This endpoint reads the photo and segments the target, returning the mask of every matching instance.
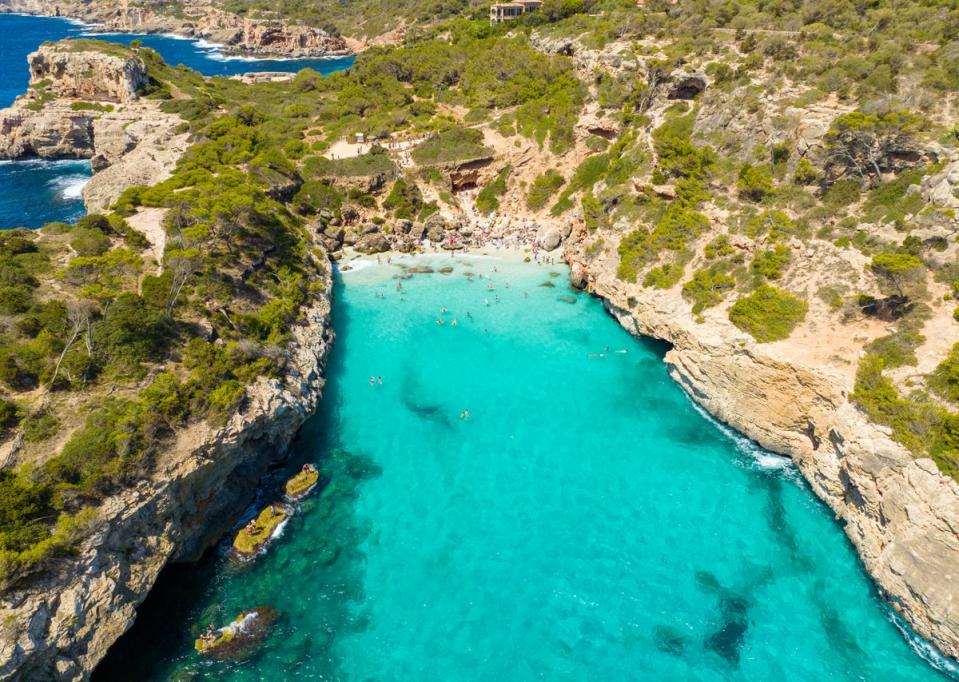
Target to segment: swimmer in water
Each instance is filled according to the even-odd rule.
[[[469,415],[469,410],[465,410],[460,413],[459,418],[462,420],[468,419]]]
[[[371,376],[369,380],[371,386],[375,385],[375,377]]]
[[[397,282],[396,291],[402,291],[402,284],[401,282]]]
[[[472,320],[473,318],[470,312],[467,312],[467,318],[468,320]]]
[[[381,386],[383,383],[383,379],[380,375],[378,378],[378,382]]]
[[[445,322],[441,319],[437,319],[436,322],[437,325],[443,325],[444,323]]]
[[[490,306],[488,298],[484,298],[484,305],[486,306]]]
[[[458,323],[456,319],[453,319],[451,322],[451,326],[453,327],[457,326]]]
[[[444,314],[448,312],[448,310],[446,307],[442,307],[440,312]]]
[[[500,299],[498,295],[494,296],[494,301],[498,303],[499,301],[500,303]]]

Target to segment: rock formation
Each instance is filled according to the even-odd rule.
[[[78,49],[69,41],[42,46],[28,57],[32,87],[10,107],[0,111],[0,158],[91,158],[95,174],[83,191],[85,205],[90,212],[106,210],[129,185],[151,185],[166,178],[188,145],[186,133],[178,132],[180,117],[160,111],[158,102],[139,98],[137,93],[147,82],[146,67],[140,58],[126,50],[113,54],[93,49]]]
[[[219,9],[208,3],[189,3],[179,17],[166,13],[163,6],[157,3],[146,3],[132,7],[124,3],[119,7],[105,0],[54,2],[50,0],[0,0],[0,11],[20,12],[48,16],[66,16],[97,25],[97,30],[108,32],[169,33],[192,38],[202,38],[221,45],[233,53],[297,58],[347,55],[353,53],[342,38],[313,27],[291,24],[277,20],[246,19]]]
[[[893,607],[920,633],[947,655],[959,658],[959,604],[954,601],[956,569],[959,564],[959,483],[940,472],[932,459],[918,459],[891,438],[885,429],[869,421],[848,399],[849,377],[801,357],[789,341],[760,345],[728,324],[696,322],[677,291],[665,292],[624,283],[615,276],[616,264],[612,258],[582,259],[574,247],[568,251],[577,285],[587,272],[590,290],[603,299],[611,313],[630,333],[662,339],[673,345],[665,358],[672,376],[693,400],[719,419],[771,451],[791,457],[817,495],[832,508],[869,572]]]

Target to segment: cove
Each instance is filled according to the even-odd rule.
[[[136,39],[155,50],[171,65],[183,64],[208,76],[228,76],[254,71],[297,72],[307,67],[326,74],[347,68],[353,63],[353,57],[325,59],[256,59],[225,56],[217,46],[202,42],[161,35],[119,34],[90,34],[90,27],[64,19],[0,13],[0,108],[7,107],[28,88],[29,80],[27,56],[43,42],[83,36],[127,44]],[[38,227],[49,221],[73,221],[85,213],[80,191],[84,179],[90,178],[91,172],[88,162],[31,161],[25,165],[0,163],[0,230],[21,227]]]
[[[364,264],[338,276],[333,323],[337,334],[323,403],[299,436],[290,459],[264,486],[260,503],[268,503],[284,479],[307,462],[316,462],[327,484],[301,503],[281,538],[252,565],[237,567],[220,548],[196,566],[168,568],[134,624],[99,668],[94,680],[643,680],[942,680],[956,671],[905,628],[900,630],[826,507],[815,499],[792,466],[705,418],[667,375],[660,346],[631,338],[605,313],[599,301],[566,289],[566,270],[465,254],[400,260],[435,272],[413,274],[399,265]],[[242,663],[203,661],[192,649],[192,640],[207,623],[224,624],[245,608],[267,605],[278,609],[282,617],[259,653]]]

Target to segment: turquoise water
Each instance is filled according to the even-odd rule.
[[[416,274],[396,292],[398,266],[371,267],[342,274],[333,318],[337,334],[324,401],[297,441],[291,462],[265,487],[264,504],[285,476],[314,460],[330,483],[303,503],[279,540],[252,567],[237,568],[220,552],[194,567],[167,570],[133,628],[98,671],[97,680],[637,680],[937,680],[942,659],[917,654],[921,641],[899,631],[833,518],[784,460],[760,451],[701,416],[667,375],[659,348],[627,336],[593,299],[567,291],[564,271],[475,257],[419,259],[418,263],[454,266],[452,274]],[[274,605],[283,617],[258,655],[242,663],[209,663],[192,652],[192,639],[207,622],[223,624],[246,607]],[[492,276],[493,290],[466,272]]]
[[[37,227],[54,220],[71,221],[83,215],[84,209],[79,192],[84,177],[89,178],[91,171],[87,162],[53,162],[37,161],[13,165],[0,162],[0,229],[24,226]],[[90,36],[104,40],[126,44],[135,39],[158,51],[168,63],[185,65],[209,76],[228,75],[261,70],[295,72],[305,68],[311,68],[325,74],[348,68],[353,61],[352,57],[328,59],[270,60],[224,57],[216,47],[202,42],[157,35],[119,34],[104,34]],[[8,106],[27,89],[29,80],[26,56],[45,41],[87,35],[90,28],[63,19],[6,14],[0,14],[0,108]]]

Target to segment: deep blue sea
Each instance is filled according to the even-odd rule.
[[[666,373],[659,347],[633,339],[610,318],[597,300],[567,290],[565,270],[475,256],[426,256],[414,261],[437,271],[407,278],[397,263],[348,271],[338,280],[333,322],[337,333],[323,402],[296,442],[292,459],[265,488],[259,504],[271,503],[284,477],[315,461],[327,485],[302,502],[280,538],[252,565],[239,567],[220,551],[196,566],[167,570],[134,626],[94,677],[100,682],[345,680],[390,682],[571,680],[930,681],[948,679],[947,664],[907,629],[900,629],[828,509],[814,497],[791,464],[720,427],[699,412]],[[192,642],[205,625],[223,626],[246,608],[271,605],[282,614],[272,634],[252,658],[242,662],[213,662],[196,654]]]
[[[308,67],[325,74],[349,67],[354,58],[283,60],[261,60],[223,56],[217,47],[203,42],[158,35],[118,34],[90,34],[90,27],[63,19],[6,14],[0,14],[0,108],[8,106],[28,87],[29,77],[26,57],[44,41],[88,35],[99,39],[127,44],[135,39],[158,51],[169,64],[182,64],[210,76],[227,76],[253,71],[280,71],[295,72]],[[0,164],[0,229],[22,226],[36,227],[53,220],[74,220],[84,212],[79,190],[82,185],[81,176],[89,177],[91,173],[88,163],[35,161],[21,167]]]

